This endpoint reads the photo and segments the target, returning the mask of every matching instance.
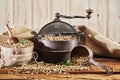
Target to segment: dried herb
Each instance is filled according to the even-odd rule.
[[[68,60],[67,60],[65,64],[68,66],[71,66],[72,65],[72,61],[70,59]]]
[[[61,65],[71,66],[72,65],[72,61],[70,59],[65,62],[62,61],[56,64]]]
[[[22,39],[18,42],[21,44],[27,43],[28,41],[29,40]]]

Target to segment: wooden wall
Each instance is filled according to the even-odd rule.
[[[13,24],[26,25],[30,28],[40,27],[40,28],[47,23],[53,20],[54,19],[54,15],[56,12],[60,12],[61,14],[68,15],[84,15],[86,14],[85,10],[88,8],[89,8],[93,9],[94,13],[93,12],[92,17],[89,21],[84,19],[72,19],[74,20],[63,19],[61,20],[68,22],[73,25],[87,25],[95,29],[104,35],[110,38],[111,39],[118,41],[120,41],[120,4],[119,6],[120,0],[0,0],[0,31],[2,31],[4,30],[4,26],[7,21],[9,21],[11,25]]]

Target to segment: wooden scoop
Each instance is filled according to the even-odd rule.
[[[94,60],[93,59],[93,54],[92,50],[88,47],[84,45],[80,45],[82,46],[77,46],[74,48],[73,49],[71,52],[71,56],[74,56],[76,52],[77,56],[79,53],[79,56],[83,56],[86,57],[84,56],[88,57],[88,61],[93,64],[97,66],[98,67],[103,68],[101,69],[105,70],[108,75],[112,74],[114,71],[115,70],[111,67],[108,67],[99,63]]]
[[[14,37],[10,29],[8,24],[6,24],[5,28],[7,29],[9,37],[8,42],[7,40],[8,44],[10,44],[11,45],[15,43],[18,43],[19,41],[17,37]]]

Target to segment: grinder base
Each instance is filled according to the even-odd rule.
[[[70,59],[70,52],[50,52],[37,50],[36,51],[38,54],[38,59],[37,60],[38,62],[43,61],[49,63],[58,63],[62,61],[65,62]]]

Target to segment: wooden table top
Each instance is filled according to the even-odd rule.
[[[115,71],[113,74],[108,76],[104,71],[104,70],[101,69],[95,66],[94,65],[91,71],[83,72],[84,71],[73,72],[72,74],[62,75],[48,74],[50,75],[40,74],[8,74],[5,72],[3,71],[5,70],[0,70],[0,80],[2,79],[3,80],[7,80],[5,79],[9,80],[13,79],[11,80],[35,80],[33,79],[38,80],[120,80],[120,60],[115,59],[99,58],[95,58],[95,60],[107,66],[113,67]]]

